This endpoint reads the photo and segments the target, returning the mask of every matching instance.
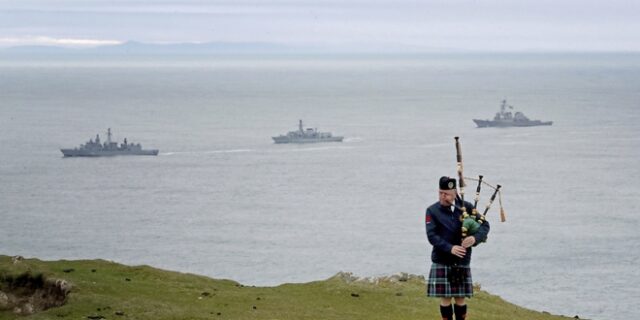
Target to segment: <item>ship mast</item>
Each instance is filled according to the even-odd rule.
[[[110,128],[108,128],[107,137],[107,144],[110,145],[111,143],[111,132]]]
[[[299,121],[299,130],[302,134],[303,130],[303,124],[301,118]]]

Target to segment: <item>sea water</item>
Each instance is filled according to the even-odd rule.
[[[488,241],[473,250],[473,279],[488,291],[518,305],[550,313],[601,319],[637,317],[640,313],[628,303],[640,299],[638,234],[635,221],[640,195],[640,56],[630,54],[500,55],[160,57],[117,58],[101,57],[2,57],[0,67],[0,254],[51,259],[106,259],[128,264],[142,264],[263,286],[323,279],[343,270],[367,277],[403,272],[428,275],[431,248],[425,236],[424,209],[437,200],[437,181],[441,175],[456,175],[454,136],[461,137],[465,176],[485,175],[486,182],[503,185],[502,199],[508,222],[500,223],[497,200],[487,217],[492,226]],[[160,148],[158,157],[63,158],[59,149],[78,146],[98,134],[104,140],[109,127],[115,140],[141,143],[144,148]],[[471,119],[492,119],[503,99],[530,118],[554,121],[552,126],[520,128],[476,128]],[[309,145],[275,145],[270,137],[296,129],[300,118],[306,126],[346,137],[344,142]],[[487,204],[491,192],[485,187],[479,206]],[[475,184],[469,183],[466,199],[471,199]]]

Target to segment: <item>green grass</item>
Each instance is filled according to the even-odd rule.
[[[49,278],[64,279],[73,285],[67,302],[64,306],[47,310],[27,317],[15,315],[10,311],[0,311],[0,319],[85,319],[89,316],[102,316],[108,319],[348,319],[426,319],[439,320],[438,299],[426,298],[424,281],[416,279],[404,282],[383,282],[376,284],[365,282],[345,282],[339,277],[302,284],[285,284],[275,287],[262,287],[244,286],[234,281],[213,279],[197,275],[161,270],[146,266],[127,266],[102,260],[54,261],[43,261],[35,259],[26,259],[14,265],[9,257],[0,255],[0,280],[8,276],[15,276],[29,272],[33,275],[41,274]],[[509,303],[494,295],[479,290],[472,299],[467,300],[470,320],[523,319],[532,320],[563,319],[567,318],[525,309]],[[125,315],[115,315],[116,311],[122,311]],[[67,273],[64,269],[75,269]]]

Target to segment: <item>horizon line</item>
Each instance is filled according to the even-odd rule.
[[[54,53],[55,52],[37,52],[38,49],[56,49],[58,54],[66,53],[83,54],[100,53],[101,49],[109,49],[118,48],[133,44],[160,48],[165,47],[190,46],[193,51],[189,52],[155,52],[158,54],[186,55],[191,54],[213,54],[217,52],[196,51],[198,46],[215,45],[228,46],[227,50],[239,50],[241,49],[232,47],[248,45],[271,47],[269,48],[257,48],[253,52],[248,48],[242,48],[242,52],[236,52],[230,51],[217,53],[266,54],[361,54],[384,55],[408,55],[431,54],[581,54],[639,54],[640,50],[626,49],[615,50],[609,49],[517,49],[512,50],[455,48],[401,48],[394,50],[376,48],[360,49],[348,49],[338,46],[330,46],[287,44],[272,42],[248,41],[244,42],[220,41],[196,42],[144,42],[132,40],[91,46],[81,46],[49,43],[41,44],[25,44],[4,46],[0,45],[0,53]],[[142,52],[102,52],[112,54],[134,54]],[[31,52],[21,51],[20,49],[28,50],[35,49]],[[153,54],[154,52],[143,52],[147,54]],[[266,52],[261,50],[271,50]]]

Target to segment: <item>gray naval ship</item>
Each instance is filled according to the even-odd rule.
[[[291,143],[306,143],[329,142],[342,142],[343,138],[342,136],[334,136],[329,132],[318,132],[316,128],[306,128],[306,130],[303,129],[303,124],[302,120],[299,120],[299,125],[297,131],[291,131],[284,135],[280,135],[272,138],[276,144]]]
[[[500,111],[496,114],[493,120],[487,120],[473,119],[473,120],[479,128],[488,127],[524,127],[533,126],[552,125],[552,121],[531,120],[527,117],[521,112],[515,112],[513,115],[511,111],[507,111],[507,108],[513,110],[513,106],[507,105],[506,100],[503,99]]]
[[[96,135],[95,141],[92,139],[76,148],[70,149],[60,149],[64,156],[65,157],[99,157],[123,155],[149,155],[156,156],[158,153],[158,149],[144,150],[140,144],[128,143],[126,137],[123,143],[118,146],[118,142],[111,142],[111,133],[110,127],[107,132],[107,142],[101,143],[99,135]]]

